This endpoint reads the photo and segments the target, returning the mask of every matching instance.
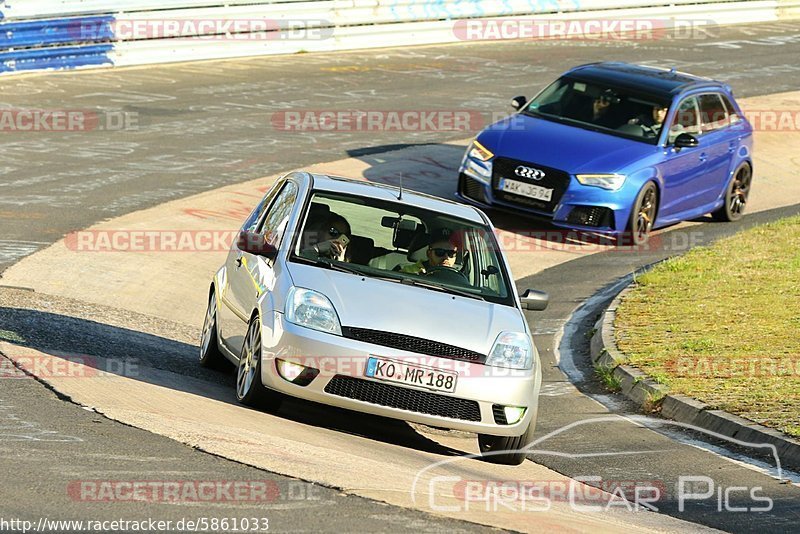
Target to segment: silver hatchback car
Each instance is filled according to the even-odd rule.
[[[519,464],[526,458],[522,449],[534,439],[542,368],[522,309],[543,310],[547,304],[547,294],[529,289],[520,299],[489,219],[477,208],[394,187],[296,171],[279,179],[245,221],[236,244],[212,281],[202,334],[200,360],[204,366],[219,367],[231,362],[237,366],[236,395],[241,403],[276,411],[284,394],[347,409],[429,425],[477,433],[481,454],[498,463]]]

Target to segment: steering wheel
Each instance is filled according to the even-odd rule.
[[[659,124],[658,126],[654,125],[652,126],[640,125],[643,131],[643,136],[647,138],[651,138],[658,137],[661,131],[661,127]]]
[[[459,285],[470,285],[469,280],[465,274],[459,270],[455,268],[444,266],[432,266],[426,270],[426,276],[448,283]]]

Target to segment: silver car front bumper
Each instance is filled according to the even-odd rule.
[[[263,319],[261,376],[264,386],[291,396],[342,408],[434,426],[498,436],[515,436],[523,434],[537,411],[541,374],[538,358],[533,370],[521,371],[491,367],[481,364],[419,354],[371,344],[295,325],[286,321],[282,313],[274,312]],[[455,392],[450,393],[378,380],[365,376],[366,361],[371,355],[458,373]],[[276,366],[276,358],[319,369],[320,373],[306,386],[300,386],[282,378]],[[493,405],[527,408],[521,420],[513,424],[498,424],[493,413]],[[445,412],[453,405],[453,414],[460,414],[458,407],[477,403],[478,416],[466,418],[462,416],[450,417],[421,412],[432,403]],[[348,395],[352,388],[336,387],[342,383],[353,385],[369,395]],[[407,409],[410,404],[417,409]]]

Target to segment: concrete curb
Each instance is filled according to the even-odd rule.
[[[644,410],[650,412],[660,402],[660,412],[662,416],[680,423],[690,425],[746,444],[768,444],[774,446],[781,468],[800,469],[800,443],[778,431],[721,410],[713,410],[705,403],[683,395],[669,393],[669,388],[650,379],[640,370],[627,364],[628,359],[616,346],[614,335],[614,323],[618,307],[624,296],[634,287],[632,283],[621,291],[614,299],[595,324],[595,331],[590,342],[590,355],[595,368],[613,369],[613,374],[621,382],[621,392]]]

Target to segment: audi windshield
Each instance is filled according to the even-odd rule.
[[[550,85],[531,101],[524,109],[523,113],[536,117],[652,144],[656,144],[660,135],[662,126],[666,117],[670,102],[654,95],[643,94],[621,88],[591,83],[565,76]]]

